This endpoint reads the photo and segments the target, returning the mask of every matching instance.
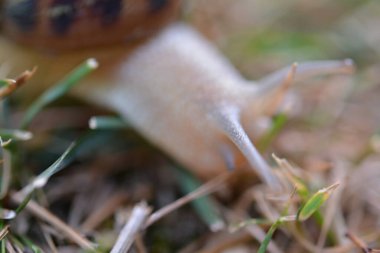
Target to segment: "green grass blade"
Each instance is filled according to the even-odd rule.
[[[295,187],[298,195],[301,199],[302,205],[305,205],[306,203],[309,199],[311,195],[310,191],[307,185],[301,178],[294,174],[292,165],[285,159],[277,157],[274,153],[272,156],[278,165],[283,171],[282,171],[284,174],[288,179]],[[321,212],[321,210],[316,210],[313,215],[314,218],[319,226],[321,227],[324,222],[324,218]],[[329,241],[333,242],[335,241],[335,237],[333,232],[329,230],[328,235],[328,237]]]
[[[5,241],[6,243],[5,239],[4,239],[0,241],[1,245],[1,253],[6,253]]]
[[[25,187],[22,190],[23,201],[20,204],[15,211],[17,215],[18,214],[24,209],[31,199],[36,189],[41,188],[45,185],[51,176],[52,176],[59,171],[64,168],[64,167],[67,163],[68,160],[70,160],[75,152],[75,143],[72,143],[62,155],[50,166],[45,170],[38,176],[29,184]]]
[[[224,227],[224,222],[220,216],[214,203],[210,197],[205,196],[192,201],[191,203],[197,213],[202,220],[209,226],[210,230],[215,231],[219,230]],[[192,175],[188,172],[181,168],[175,167],[176,172],[179,183],[181,187],[185,194],[192,192],[200,187],[201,183]]]
[[[257,252],[258,253],[265,253],[266,249],[267,249],[270,242],[272,238],[274,233],[278,228],[281,225],[286,222],[293,222],[296,220],[296,216],[294,215],[290,215],[286,216],[282,216],[275,221],[270,228],[267,233]]]
[[[34,194],[34,190],[32,191],[24,197],[23,201],[22,201],[16,209],[15,211],[17,215],[18,214],[27,206],[27,205],[32,198]]]
[[[88,59],[83,63],[71,72],[56,85],[49,89],[45,92],[30,106],[25,115],[23,119],[21,124],[21,128],[24,129],[28,126],[35,116],[47,105],[65,94],[84,77],[90,73],[99,66],[95,59]]]
[[[29,249],[34,253],[43,253],[42,249],[31,241],[31,240],[24,236],[19,235],[18,238],[20,240],[24,247]]]
[[[268,231],[266,235],[257,252],[258,253],[265,253],[272,238],[274,233],[277,229],[282,223],[281,219],[278,219],[275,223],[274,222]]]
[[[297,220],[300,221],[304,221],[306,220],[316,212],[326,201],[329,197],[333,191],[339,184],[340,183],[336,183],[326,188],[324,188],[316,192],[299,210],[297,214]]]
[[[269,225],[273,224],[273,221],[265,219],[251,218],[252,219],[248,219],[236,224],[234,224],[229,227],[229,231],[232,233],[236,232],[237,231],[250,225]]]
[[[60,157],[48,168],[40,174],[37,178],[44,178],[48,179],[49,178],[56,173],[62,169],[65,165],[64,161],[66,160],[64,159],[70,159],[74,152],[73,152],[75,145],[75,143],[72,143]]]
[[[59,158],[51,165],[36,177],[31,183],[24,187],[23,192],[24,196],[28,195],[36,189],[41,188],[45,185],[50,178],[52,176],[61,170],[80,153],[85,149],[88,151],[89,148],[93,148],[98,144],[94,144],[93,140],[97,138],[95,137],[92,132],[88,132],[88,133],[75,142],[71,144]]]
[[[61,170],[67,164],[67,160],[70,160],[73,156],[75,152],[74,148],[76,143],[72,143],[60,157],[50,166],[45,170],[38,176],[28,185],[23,189],[23,193],[25,197],[26,196],[28,195],[36,189],[38,188],[42,188],[47,182],[51,176],[52,176]]]
[[[2,199],[7,195],[12,179],[12,150],[11,145],[12,147],[11,139],[6,140],[8,141],[3,141],[3,140],[0,135],[0,144],[2,156],[0,159],[2,161],[0,164],[1,169],[0,176],[0,199]]]
[[[0,129],[0,137],[4,139],[10,139],[14,140],[25,141],[30,140],[33,136],[32,132],[20,130],[14,129]]]
[[[89,122],[89,125],[90,129],[102,130],[117,129],[125,129],[130,127],[128,123],[124,121],[124,120],[117,117],[107,116],[95,116],[97,117],[92,117]]]
[[[259,151],[263,152],[263,151],[267,150],[270,145],[276,137],[280,132],[281,130],[285,125],[288,120],[288,116],[284,113],[280,113],[273,118],[273,123],[270,129],[265,133],[263,137],[261,137],[259,141],[257,146]]]

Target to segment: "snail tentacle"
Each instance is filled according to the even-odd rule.
[[[284,98],[288,93],[291,86],[294,82],[295,76],[298,69],[298,65],[299,64],[295,63],[291,65],[291,67],[286,69],[287,73],[283,75],[281,80],[278,81],[278,85],[273,86],[269,87],[272,89],[259,89],[255,90],[255,94],[251,95],[252,98],[247,99],[247,105],[244,112],[246,112],[249,114],[250,111],[259,108],[260,115],[265,116],[270,116],[277,112]]]
[[[317,76],[327,75],[342,74],[352,74],[354,67],[352,60],[348,59],[343,60],[337,60],[315,61],[297,63],[297,76],[294,82],[298,82],[310,78]],[[284,80],[291,69],[292,65],[286,67],[272,73],[263,78],[258,81],[258,92],[266,93],[269,90],[273,90],[277,86],[281,85],[283,80]]]
[[[271,168],[260,154],[255,146],[248,136],[243,127],[239,119],[240,115],[239,109],[232,106],[222,109],[215,117],[219,124],[221,129],[224,133],[236,146],[241,152],[249,163],[251,168],[255,170],[259,177],[265,182],[273,189],[278,190],[280,187],[279,181],[273,172]]]

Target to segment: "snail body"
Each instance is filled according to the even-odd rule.
[[[92,49],[75,50],[71,52],[66,50],[74,47],[71,43],[67,49],[59,45],[51,50],[63,49],[64,53],[40,53],[14,44],[5,38],[0,38],[0,48],[4,49],[0,54],[0,62],[7,62],[15,72],[38,64],[40,70],[32,82],[48,84],[62,76],[70,69],[89,57],[96,57],[101,67],[97,72],[87,78],[73,91],[75,95],[87,100],[110,108],[118,112],[148,139],[199,176],[205,179],[213,176],[228,168],[240,167],[239,161],[245,160],[269,186],[277,188],[279,184],[271,169],[256,149],[251,140],[257,137],[257,126],[256,121],[259,117],[264,116],[276,109],[293,78],[295,71],[295,65],[283,69],[255,83],[244,79],[227,60],[216,49],[189,26],[177,22],[165,24],[172,18],[166,18],[161,24],[166,26],[146,41],[137,43],[130,43],[124,40],[111,48],[100,47]],[[312,75],[345,72],[351,72],[352,64],[348,61],[323,61],[299,64],[297,68],[297,78],[303,78]],[[174,4],[164,16],[168,16],[177,9]],[[21,41],[23,35],[18,32],[11,36]],[[39,39],[35,38],[26,43],[35,46]],[[72,2],[52,0],[47,2]],[[161,11],[169,7],[161,6]],[[50,73],[47,78],[43,73]],[[102,45],[97,42],[94,46]]]

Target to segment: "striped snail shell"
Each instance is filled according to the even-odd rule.
[[[134,42],[149,36],[177,16],[180,0],[3,0],[3,19],[5,33],[17,41],[21,43],[42,49],[57,50],[77,49],[98,46],[102,46],[129,41]]]

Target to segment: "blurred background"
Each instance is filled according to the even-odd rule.
[[[288,160],[312,192],[339,181],[340,185],[321,212],[326,223],[318,224],[318,218],[302,225],[302,231],[286,226],[276,232],[268,249],[270,253],[289,252],[363,252],[363,248],[345,235],[349,232],[362,240],[364,247],[380,248],[380,204],[380,161],[378,132],[380,128],[380,60],[380,5],[377,0],[351,0],[329,1],[284,0],[280,1],[256,0],[194,0],[183,2],[182,20],[193,26],[212,42],[248,79],[255,80],[294,62],[352,58],[358,68],[353,76],[339,75],[317,78],[295,84],[292,91],[292,103],[285,122],[262,151],[269,161],[271,152]],[[13,188],[19,189],[56,160],[73,140],[80,139],[83,144],[68,168],[54,176],[43,190],[37,193],[36,201],[77,230],[88,240],[97,242],[101,247],[100,252],[108,252],[135,203],[144,199],[156,210],[169,204],[185,194],[194,190],[203,183],[182,169],[130,128],[88,131],[88,120],[95,115],[115,115],[103,108],[93,107],[68,95],[56,101],[38,115],[29,128],[35,134],[33,139],[19,146],[16,160],[19,170],[14,173]],[[235,253],[256,252],[269,227],[254,225],[230,234],[227,227],[250,217],[270,218],[280,209],[264,201],[263,189],[253,179],[237,178],[239,187],[225,186],[214,196],[195,206],[188,205],[170,214],[149,229],[132,252],[218,252]],[[25,250],[37,247],[47,252],[81,252],[78,246],[64,236],[53,226],[44,222],[25,211],[12,224],[13,241],[27,241]],[[21,100],[11,99],[3,107],[2,118],[14,123],[24,111]]]

